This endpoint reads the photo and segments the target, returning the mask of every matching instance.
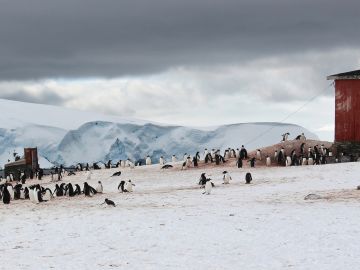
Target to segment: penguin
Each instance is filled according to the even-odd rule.
[[[97,193],[103,193],[103,187],[101,181],[98,181],[98,186],[96,188]]]
[[[210,153],[210,154],[213,160],[214,158],[215,160],[215,149],[212,149]]]
[[[42,196],[43,201],[49,201],[54,198],[53,197],[51,190],[48,188],[46,188],[44,193],[43,198]]]
[[[241,158],[239,157],[236,164],[237,166],[237,168],[242,168],[243,164],[243,162]]]
[[[261,150],[259,149],[257,149],[256,155],[257,159],[261,161],[262,160],[261,155]]]
[[[42,199],[41,192],[36,185],[32,191],[33,195],[33,203],[37,203],[35,204],[42,202]]]
[[[195,155],[195,157],[193,157],[193,163],[194,167],[197,167],[198,165],[198,159]]]
[[[205,148],[204,153],[204,159],[209,153],[209,152],[207,148]]]
[[[120,166],[124,168],[126,165],[126,164],[125,160],[121,160],[120,165]]]
[[[250,184],[252,180],[252,176],[250,172],[246,173],[245,179],[246,183],[246,184]]]
[[[177,162],[177,159],[175,155],[172,155],[172,161],[173,163]]]
[[[35,187],[34,186],[30,186],[32,187],[29,187],[29,198],[31,202],[35,203],[35,199],[34,192]]]
[[[250,162],[250,167],[253,167],[251,168],[255,167],[256,159],[254,156],[253,158],[252,158],[247,162]]]
[[[186,161],[188,157],[187,153],[185,153],[183,157],[183,161]]]
[[[55,193],[56,197],[60,197],[64,195],[63,189],[57,184],[55,185],[55,189],[53,193],[54,195]]]
[[[14,190],[12,185],[8,183],[6,187],[10,195],[10,199],[13,200],[14,200],[15,194],[14,195]]]
[[[90,187],[87,182],[84,182],[83,193],[84,191],[85,196],[91,197],[92,195],[93,197],[93,192],[92,194]]]
[[[231,149],[231,150],[230,154],[231,152],[230,157],[232,158],[236,158],[236,153],[234,149]]]
[[[77,184],[75,184],[75,189],[74,194],[77,195],[81,195],[81,189],[79,185]]]
[[[23,189],[22,187],[20,190],[20,197],[18,198],[22,199],[26,199],[26,189],[28,188]]]
[[[30,191],[29,191],[28,187],[25,187],[24,191],[24,195],[25,199],[30,199],[29,195]]]
[[[133,186],[134,186],[136,185],[132,183],[131,180],[128,180],[127,184],[126,182],[125,190],[128,192],[133,192]]]
[[[105,202],[103,204],[105,203],[110,206],[116,207],[115,203],[113,201],[106,198],[105,197]]]
[[[125,162],[125,167],[129,167],[130,165],[130,161],[128,158]]]
[[[224,154],[224,158],[227,159],[231,158],[230,157],[230,153],[229,150],[225,150]]]
[[[247,154],[247,150],[245,148],[243,144],[240,151],[240,158],[243,159],[247,159],[248,158]]]
[[[147,165],[151,165],[151,159],[149,155],[146,157],[145,165],[146,164]]]
[[[213,185],[210,179],[207,179],[205,186],[205,192],[203,192],[203,194],[210,195],[211,191],[212,191],[212,187]]]
[[[129,167],[132,169],[136,168],[135,167],[135,166],[134,162],[133,162],[129,160]]]
[[[235,157],[238,158],[240,157],[240,151],[238,147],[235,152]]]
[[[10,204],[11,197],[9,192],[7,188],[7,184],[6,183],[3,187],[2,198],[4,204]]]
[[[189,155],[186,160],[186,165],[189,169],[193,164],[192,163],[191,157]]]
[[[169,164],[167,164],[161,167],[163,168],[160,169],[168,169],[173,168],[173,166]]]
[[[70,197],[76,196],[75,195],[73,185],[70,183],[66,185],[65,190],[65,194],[63,195],[67,196],[66,195]]]
[[[314,161],[312,157],[309,157],[308,160],[308,165],[314,165]]]
[[[223,184],[229,184],[232,179],[230,175],[227,171],[224,171],[223,174]]]
[[[291,166],[292,165],[292,161],[290,156],[286,156],[286,166]]]
[[[120,171],[113,173],[114,174],[110,177],[118,176],[121,176],[121,171]]]
[[[284,142],[288,140],[288,136],[291,134],[288,132],[285,133],[281,135],[283,139],[281,140]]]
[[[165,161],[162,155],[159,159],[159,165],[163,166],[165,163]]]
[[[202,173],[200,177],[199,182],[198,184],[202,186],[204,186],[206,183],[207,179],[205,175],[205,173]]]
[[[22,188],[22,184],[16,184],[13,189],[14,191],[14,199],[16,200],[20,199],[20,195]]]
[[[302,159],[302,163],[300,164],[304,165],[307,165],[307,161],[306,157],[303,157]]]
[[[266,165],[267,167],[271,166],[271,159],[267,154],[266,159]]]
[[[118,191],[120,188],[121,192],[126,192],[124,185],[125,187],[125,181],[122,180],[119,184],[118,187]]]
[[[276,150],[275,149],[274,156],[274,160],[277,160],[278,155],[278,151]]]

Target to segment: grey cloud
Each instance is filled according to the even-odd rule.
[[[239,63],[250,59],[301,52],[309,50],[318,51],[341,47],[359,48],[360,37],[358,28],[360,15],[360,2],[353,0],[307,0],[299,1],[277,0],[244,0],[240,1],[230,0],[191,0],[178,1],[170,0],[125,0],[121,1],[75,0],[50,1],[45,0],[10,0],[0,6],[0,80],[22,80],[43,78],[116,77],[127,75],[152,74],[163,71],[175,66],[209,65],[229,63]]]
[[[45,104],[58,105],[62,105],[64,104],[66,100],[57,94],[53,91],[49,90],[42,92],[41,95],[36,95],[29,92],[25,90],[16,90],[6,91],[0,90],[0,98],[2,99],[6,99],[24,102],[32,103]]]

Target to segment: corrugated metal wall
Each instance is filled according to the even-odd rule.
[[[339,142],[348,141],[356,142],[360,142],[360,80],[335,80],[335,141]]]

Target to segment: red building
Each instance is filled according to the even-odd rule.
[[[328,80],[335,80],[335,142],[342,151],[350,153],[360,153],[360,81],[360,70],[350,71],[350,72],[335,74],[327,77]]]

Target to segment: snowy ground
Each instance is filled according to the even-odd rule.
[[[360,162],[334,165],[277,168],[256,168],[251,170],[255,182],[249,186],[244,184],[245,174],[250,168],[220,167],[201,169],[161,171],[157,165],[145,168],[123,169],[122,177],[112,178],[108,177],[116,170],[103,170],[95,172],[90,182],[94,187],[98,179],[104,183],[105,194],[89,198],[82,196],[74,198],[57,198],[50,202],[35,205],[28,201],[16,201],[8,205],[0,204],[0,250],[1,260],[0,269],[358,269],[360,264],[360,214],[360,191],[354,190],[360,183]],[[202,171],[209,173],[217,186],[211,195],[204,195],[196,184]],[[136,184],[133,194],[118,194],[117,187],[119,181],[130,179]],[[233,180],[230,185],[221,185],[221,172],[226,169],[231,173]],[[64,178],[63,182],[82,183],[85,179],[85,174]],[[325,198],[306,202],[303,197],[310,193],[317,193]],[[116,209],[99,204],[109,197],[117,203]]]

